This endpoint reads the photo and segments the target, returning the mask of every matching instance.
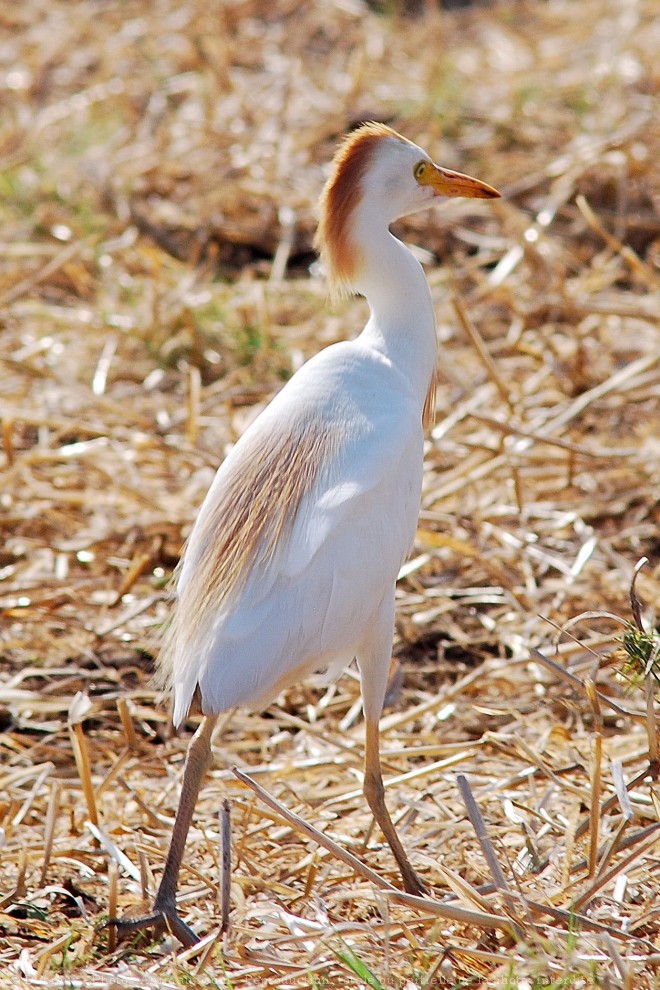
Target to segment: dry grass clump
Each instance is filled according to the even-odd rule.
[[[2,722],[0,984],[30,987],[440,987],[461,986],[655,987],[659,979],[657,694],[660,444],[658,21],[653,0],[503,3],[452,14],[429,9],[417,18],[375,13],[356,3],[161,0],[158,4],[24,0],[0,13],[1,367],[0,718]],[[400,580],[398,640],[383,742],[389,801],[413,861],[434,892],[430,903],[393,893],[397,873],[360,797],[362,741],[357,682],[350,670],[336,686],[300,685],[263,714],[228,714],[217,740],[215,768],[201,796],[182,876],[182,911],[209,938],[177,956],[168,945],[111,947],[97,927],[109,910],[135,908],[163,865],[187,740],[169,738],[166,703],[149,686],[154,635],[167,613],[164,588],[193,517],[225,448],[299,362],[325,344],[360,330],[366,307],[357,299],[329,311],[311,250],[315,204],[336,139],[355,121],[382,118],[433,151],[444,164],[476,174],[504,191],[498,204],[456,203],[406,222],[401,233],[425,255],[438,317],[442,377],[416,549]],[[232,803],[231,930],[220,937],[220,811],[224,797]],[[347,849],[376,873],[358,876],[341,852]],[[231,773],[233,764],[267,791],[259,794]]]

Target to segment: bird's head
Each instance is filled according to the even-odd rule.
[[[348,288],[354,280],[360,261],[360,247],[355,236],[355,227],[359,211],[375,227],[386,227],[396,219],[428,207],[438,197],[496,198],[500,195],[495,189],[481,181],[436,165],[425,151],[385,125],[378,123],[367,123],[351,133],[340,146],[333,160],[332,170],[321,197],[319,226],[316,241],[331,283],[336,288]]]

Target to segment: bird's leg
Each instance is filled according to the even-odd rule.
[[[399,867],[406,892],[421,896],[428,893],[426,888],[412,867],[394,826],[386,805],[380,762],[379,720],[366,718],[366,729],[364,794],[373,814],[381,829],[393,853]]]
[[[190,743],[187,754],[180,798],[171,840],[161,881],[155,898],[152,912],[145,917],[109,919],[107,924],[116,927],[120,937],[129,935],[145,928],[153,928],[158,935],[168,930],[185,946],[193,945],[200,939],[178,915],[176,908],[176,898],[178,879],[188,833],[200,788],[211,758],[210,739],[218,716],[205,716]]]

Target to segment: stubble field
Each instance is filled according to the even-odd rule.
[[[448,12],[427,4],[415,14],[348,3],[28,0],[0,11],[0,415],[3,423],[0,456],[0,986],[102,988],[244,988],[657,987],[660,974],[657,608],[660,596],[660,129],[658,122],[660,24],[653,0],[529,0]],[[101,924],[112,910],[140,912],[162,870],[190,731],[170,733],[167,703],[151,680],[172,569],[216,466],[246,424],[304,359],[335,340],[358,333],[367,315],[363,299],[329,305],[312,248],[318,198],[336,142],[365,118],[384,120],[429,150],[440,163],[480,177],[503,191],[501,202],[456,201],[403,222],[396,230],[424,260],[436,308],[440,354],[436,421],[428,442],[423,502],[415,548],[399,579],[395,657],[382,732],[388,802],[412,861],[433,892],[425,903],[399,897],[396,866],[361,797],[363,740],[357,674],[350,669],[336,685],[301,683],[264,712],[223,716],[181,874],[181,913],[205,938],[186,953],[167,940],[113,945]],[[220,810],[230,804],[232,859],[230,927],[220,933]],[[370,880],[284,818],[287,808],[373,868]],[[282,809],[236,778],[233,765],[248,773]]]

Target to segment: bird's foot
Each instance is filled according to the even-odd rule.
[[[415,871],[410,867],[407,869],[401,869],[403,886],[406,893],[421,897],[430,896],[430,891],[423,883]]]
[[[156,901],[152,912],[147,915],[134,918],[126,917],[108,919],[103,928],[114,927],[120,941],[140,931],[152,928],[157,938],[168,932],[178,939],[185,948],[198,943],[199,937],[179,916],[176,910],[175,904],[165,903],[160,904]]]

